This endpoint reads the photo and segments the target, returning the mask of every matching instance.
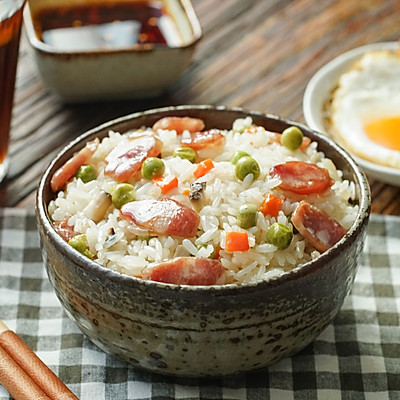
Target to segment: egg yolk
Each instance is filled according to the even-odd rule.
[[[366,125],[364,129],[368,137],[373,141],[385,147],[395,150],[400,151],[400,116],[398,117],[393,117],[381,119],[375,121]]]

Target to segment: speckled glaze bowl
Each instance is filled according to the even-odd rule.
[[[63,150],[45,171],[38,187],[36,208],[44,261],[50,281],[67,313],[85,335],[100,347],[139,368],[163,374],[179,376],[214,376],[238,373],[266,366],[299,351],[315,339],[335,317],[352,286],[363,249],[370,209],[370,192],[366,178],[348,154],[327,138],[312,131],[305,126],[273,116],[239,109],[229,109],[207,106],[183,106],[136,113],[107,123],[82,135]],[[161,117],[170,115],[199,117],[205,121],[207,127],[229,128],[235,119],[251,115],[255,123],[274,131],[281,131],[290,125],[298,125],[306,135],[319,143],[319,149],[325,152],[343,172],[345,178],[354,181],[360,210],[354,223],[344,238],[320,257],[277,278],[255,284],[216,286],[181,286],[146,281],[105,269],[74,250],[53,229],[46,206],[54,196],[50,188],[50,179],[55,170],[87,141],[95,137],[104,138],[110,129],[122,132],[145,125],[150,126]]]

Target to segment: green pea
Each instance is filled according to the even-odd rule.
[[[68,242],[68,244],[81,253],[89,258],[94,258],[94,256],[92,252],[88,249],[87,244],[87,238],[85,234],[80,234],[71,238]]]
[[[239,150],[237,151],[236,151],[232,157],[231,156],[230,162],[235,165],[239,159],[245,156],[250,156],[247,152]]]
[[[247,203],[240,206],[239,211],[237,217],[237,223],[241,228],[246,229],[250,228],[256,225],[258,208],[255,204]]]
[[[235,170],[235,174],[237,178],[243,181],[248,174],[253,174],[253,180],[255,180],[259,177],[260,173],[260,169],[259,165],[255,159],[249,156],[242,156],[236,163]]]
[[[112,195],[111,199],[114,206],[119,209],[126,203],[133,201],[136,199],[136,194],[133,186],[129,184],[125,183],[121,183],[116,186],[112,193]]]
[[[81,234],[73,237],[68,241],[68,244],[72,246],[75,249],[82,253],[86,250],[87,246],[87,239],[85,234]]]
[[[92,259],[94,258],[94,254],[88,249],[87,249],[83,252],[83,256],[84,255],[89,258]]]
[[[193,149],[189,147],[183,147],[179,148],[176,148],[173,152],[173,156],[175,157],[179,157],[182,159],[186,159],[193,163],[195,162],[197,155],[196,151]]]
[[[209,259],[215,259],[216,257],[216,249],[214,248],[212,252],[210,254],[208,258]],[[208,245],[206,244],[200,244],[195,247],[199,250],[202,248],[207,248]]]
[[[155,177],[162,176],[165,170],[165,166],[164,162],[160,158],[154,157],[148,157],[143,163],[141,169],[142,176],[146,179],[150,180],[154,178]]]
[[[269,243],[274,245],[280,250],[288,248],[291,242],[293,237],[293,233],[291,229],[286,225],[279,223],[273,223],[268,229],[266,238]]]
[[[294,150],[298,149],[301,145],[303,140],[303,134],[301,130],[297,127],[295,126],[291,126],[286,129],[282,132],[281,139],[281,144],[290,150],[294,151]]]
[[[78,170],[75,175],[75,177],[82,180],[82,182],[86,183],[90,181],[95,180],[97,177],[97,173],[95,168],[91,165],[82,165]]]

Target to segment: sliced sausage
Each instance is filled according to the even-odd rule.
[[[121,217],[132,222],[137,226],[150,232],[157,235],[168,235],[189,238],[196,235],[200,219],[199,215],[191,208],[175,200],[166,198],[158,200],[154,199],[149,199],[130,202],[123,205],[120,210]]]
[[[320,252],[324,252],[330,248],[340,240],[346,233],[346,229],[334,219],[324,212],[304,201],[301,201],[293,213],[291,219],[292,222],[295,227],[304,238]]]
[[[74,231],[74,227],[68,224],[68,219],[63,220],[53,221],[53,226],[56,231],[64,240],[68,242],[71,238],[77,235],[78,234]]]
[[[315,164],[298,161],[287,161],[289,162],[272,167],[270,171],[270,176],[281,180],[279,187],[283,190],[302,195],[317,194],[321,194],[328,190],[333,185],[334,181],[330,176],[328,170],[320,167]]]
[[[160,282],[182,285],[215,285],[222,274],[224,270],[220,261],[213,259],[207,259],[191,257],[180,257],[168,261],[148,266],[142,272],[142,278]]]
[[[190,132],[198,132],[203,130],[205,126],[204,121],[200,119],[196,118],[188,117],[179,117],[173,116],[171,117],[166,117],[162,118],[155,123],[152,128],[155,132],[159,129],[168,130],[175,130],[178,135],[182,134],[186,130]]]
[[[52,177],[50,183],[52,191],[55,192],[61,189],[76,173],[80,167],[88,162],[96,151],[99,144],[99,139],[95,138],[93,141],[87,142],[85,147],[72,157],[55,172]]]
[[[118,144],[105,158],[106,164],[107,164],[103,173],[119,182],[126,182],[140,171],[142,165],[146,158],[151,157],[156,157],[161,153],[162,147],[162,142],[158,136],[152,131],[145,131],[141,132],[137,132],[133,137],[131,134],[131,140],[127,143],[124,141]]]
[[[195,150],[199,150],[211,147],[221,146],[221,145],[225,144],[226,139],[222,132],[218,129],[211,129],[211,130],[199,132],[192,133],[190,137],[181,139],[181,145],[184,147],[189,147]]]

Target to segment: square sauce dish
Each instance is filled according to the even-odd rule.
[[[197,43],[201,37],[201,28],[190,0],[161,0],[155,1],[131,0],[118,0],[112,1],[98,0],[30,0],[24,12],[24,20],[26,31],[39,72],[45,85],[66,102],[100,101],[152,97],[162,94],[189,66]]]

